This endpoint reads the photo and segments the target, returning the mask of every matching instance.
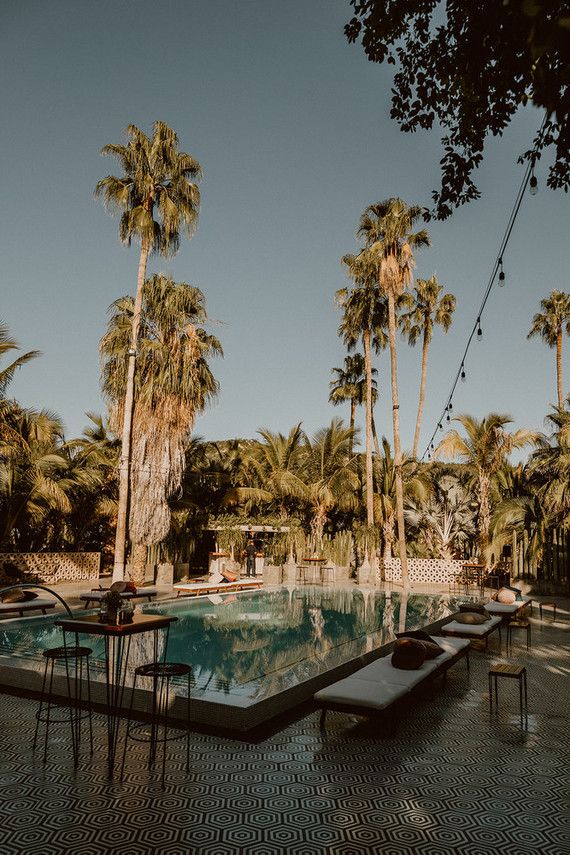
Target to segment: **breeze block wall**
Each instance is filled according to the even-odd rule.
[[[27,571],[30,575],[37,576],[39,582],[46,582],[94,580],[99,580],[101,557],[101,552],[87,552],[65,553],[0,553],[0,576],[6,576],[2,571],[2,567],[5,562],[10,562]]]
[[[453,581],[457,575],[461,573],[465,560],[428,559],[408,558],[408,573],[410,583],[429,583],[446,585]],[[392,558],[383,560],[386,581],[401,582],[400,558]],[[381,580],[381,563],[377,571],[377,582]]]

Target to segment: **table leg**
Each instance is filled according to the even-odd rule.
[[[123,636],[109,636],[105,635],[105,654],[106,676],[108,759],[108,768],[109,778],[113,777],[115,757],[121,720],[120,713],[122,707],[131,643],[131,636],[126,636],[126,652]]]

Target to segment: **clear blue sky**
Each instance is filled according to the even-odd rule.
[[[439,134],[404,135],[389,118],[391,69],[369,64],[360,47],[346,43],[342,26],[352,16],[348,0],[218,0],[214,2],[112,2],[5,0],[0,13],[2,87],[0,233],[3,284],[0,314],[24,349],[40,349],[44,356],[21,369],[10,393],[25,405],[51,408],[64,419],[67,437],[79,435],[87,422],[85,410],[101,411],[98,347],[113,299],[135,291],[138,247],[126,248],[118,242],[118,224],[91,195],[98,179],[118,168],[98,153],[105,143],[121,141],[124,128],[132,122],[150,133],[153,121],[161,118],[177,130],[182,149],[191,152],[204,167],[199,228],[174,259],[153,258],[149,272],[164,271],[201,288],[226,356],[212,365],[222,389],[218,400],[196,423],[196,433],[207,438],[252,437],[261,426],[286,433],[299,420],[310,433],[346,412],[327,403],[331,367],[342,365],[345,353],[336,333],[340,317],[333,303],[334,291],[346,284],[339,258],[358,247],[353,234],[365,205],[397,194],[410,203],[428,204],[438,178]],[[555,396],[555,354],[538,341],[525,340],[535,310],[553,288],[569,290],[568,196],[545,190],[543,167],[539,169],[540,194],[526,197],[505,259],[506,288],[495,288],[482,321],[484,339],[472,347],[466,368],[468,379],[455,394],[454,411],[482,416],[491,411],[511,413],[517,426],[540,428]],[[426,278],[433,274],[458,298],[455,322],[447,336],[437,335],[431,348],[422,448],[438,418],[475,318],[522,175],[516,156],[526,148],[542,116],[530,108],[520,115],[500,141],[491,141],[478,181],[483,199],[457,212],[450,221],[430,225],[433,247],[417,254],[417,275]],[[417,402],[420,350],[401,343],[398,353],[403,447],[411,447]],[[378,431],[391,437],[387,354],[378,363],[381,398],[377,414]],[[566,341],[565,390],[570,376]]]

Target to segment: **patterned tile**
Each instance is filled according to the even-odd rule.
[[[0,778],[4,816],[0,855],[48,855],[72,852],[76,855],[231,855],[244,852],[248,855],[369,855],[376,852],[385,855],[563,855],[570,852],[570,822],[562,796],[570,783],[569,726],[567,715],[568,637],[570,622],[542,623],[533,619],[533,651],[515,649],[513,659],[527,665],[529,680],[529,729],[520,729],[517,684],[501,685],[499,714],[490,718],[486,672],[498,654],[473,653],[470,676],[461,666],[451,670],[444,689],[426,692],[402,718],[394,736],[386,736],[378,722],[329,712],[326,732],[319,730],[319,714],[309,704],[299,709],[298,718],[287,716],[279,725],[243,739],[201,730],[191,733],[191,772],[185,772],[184,742],[169,745],[166,789],[160,787],[160,771],[148,772],[144,745],[130,746],[124,783],[108,781],[104,754],[105,720],[95,716],[96,750],[92,759],[84,749],[78,770],[74,772],[66,726],[52,727],[47,766],[41,764],[41,751],[31,752],[36,701],[0,694]]]

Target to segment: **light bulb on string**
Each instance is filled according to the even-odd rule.
[[[442,424],[440,421],[438,424],[438,429],[441,430],[443,429]]]
[[[506,277],[503,268],[503,263],[502,258],[499,258],[499,261],[498,261],[500,269],[499,275],[498,280],[499,278],[499,286],[502,287],[504,286]]]
[[[483,335],[481,326],[480,322],[480,318],[478,318],[477,321],[477,339],[480,341],[482,339],[482,335]]]
[[[538,191],[538,182],[533,170],[529,182],[529,191],[532,196],[536,195]]]
[[[462,382],[465,382],[466,378],[466,374],[465,369],[463,364],[462,362],[461,369],[461,373],[460,377]]]
[[[451,419],[450,418],[449,412],[446,417],[446,421],[449,423]]]
[[[450,401],[448,405],[448,408],[447,409],[451,412],[453,408],[452,406],[452,402]]]

